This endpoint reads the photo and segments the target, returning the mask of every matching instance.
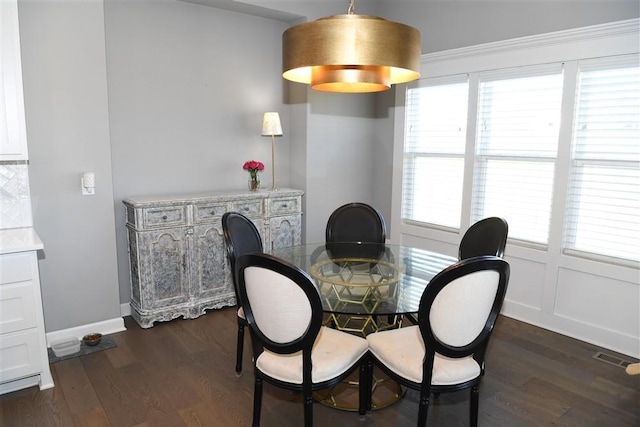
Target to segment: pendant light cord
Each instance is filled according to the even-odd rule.
[[[354,14],[355,12],[355,6],[354,4],[355,0],[350,0],[350,4],[348,10],[348,14]]]

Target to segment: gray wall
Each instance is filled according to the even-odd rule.
[[[281,35],[287,26],[280,22],[182,2],[130,3],[109,0],[105,4],[106,47],[113,174],[114,201],[121,303],[129,302],[129,282],[123,198],[142,195],[165,195],[231,189],[246,190],[248,175],[242,168],[244,161],[252,159],[263,161],[266,169],[262,177],[263,186],[271,184],[271,139],[261,136],[262,115],[266,111],[280,111],[284,135],[276,139],[276,184],[282,187],[289,187],[289,114],[283,98],[283,85],[280,75],[281,53]]]
[[[29,169],[34,225],[44,244],[44,256],[39,262],[40,269],[46,330],[54,331],[120,317],[115,246],[115,230],[111,181],[112,169],[109,131],[103,7],[100,2],[20,2],[19,11],[27,133],[30,157]],[[94,171],[96,178],[96,196],[81,196],[80,175],[85,171]]]
[[[381,0],[378,11],[384,18],[414,26],[422,32],[422,54],[514,38],[634,18],[640,16],[640,3],[636,0],[505,0],[486,1],[408,0],[391,1]]]
[[[120,304],[129,300],[126,252],[121,200],[127,196],[244,188],[247,178],[240,165],[251,157],[270,164],[270,140],[259,135],[262,112],[280,110],[284,130],[276,155],[278,185],[305,189],[304,235],[307,241],[320,241],[330,210],[350,200],[371,202],[390,218],[394,100],[393,91],[377,95],[339,95],[314,92],[301,85],[285,83],[280,76],[281,33],[288,27],[287,23],[184,2],[164,1],[96,1],[45,2],[20,0],[20,19],[34,224],[46,247],[40,264],[47,332],[118,317]],[[375,14],[418,27],[423,32],[423,52],[428,52],[640,16],[637,1],[491,2],[364,0],[355,2],[357,14]],[[346,12],[348,1],[275,2],[255,0],[258,5],[282,10],[311,19]],[[97,195],[89,198],[80,195],[79,174],[88,170],[96,172]]]
[[[310,91],[306,135],[307,142],[306,177],[306,242],[324,242],[326,223],[333,209],[349,202],[356,201],[373,204],[374,149],[375,119],[375,94],[333,94],[314,91]]]
[[[376,101],[376,117],[373,141],[375,147],[373,151],[373,177],[371,181],[373,185],[372,205],[379,209],[386,221],[388,240],[394,231],[391,226],[393,157],[394,143],[394,113],[396,94],[394,86],[391,90],[378,94]]]

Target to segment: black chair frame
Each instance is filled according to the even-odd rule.
[[[227,257],[229,262],[237,305],[241,307],[241,299],[239,298],[236,263],[238,257],[245,254],[241,249],[241,246],[246,245],[252,249],[247,252],[246,246],[244,249],[246,253],[257,252],[262,252],[263,248],[262,240],[259,232],[255,225],[245,216],[237,212],[226,212],[222,218],[222,224],[227,253]],[[237,375],[241,375],[244,341],[244,328],[248,325],[247,320],[238,315],[237,320],[238,327],[237,338],[236,363],[235,370]],[[241,236],[236,235],[240,229],[245,233]],[[242,237],[242,245],[239,244],[240,237]],[[233,231],[235,227],[242,227],[236,229],[236,232]]]
[[[497,217],[489,217],[481,220],[470,226],[463,236],[459,244],[458,257],[459,260],[480,256],[492,256],[503,257],[507,241],[508,231],[508,224],[503,218]]]
[[[385,247],[386,237],[386,223],[383,216],[377,209],[370,205],[362,202],[350,202],[335,209],[328,219],[325,232],[325,248],[328,255],[333,259],[350,258],[364,258],[376,260],[391,256]],[[402,316],[389,316],[388,323],[401,322]],[[338,268],[345,265],[338,263]],[[316,258],[312,254],[312,260]]]
[[[312,278],[304,271],[274,256],[266,254],[250,254],[239,257],[238,262],[239,294],[244,305],[254,353],[254,367],[255,379],[254,390],[253,425],[258,427],[260,419],[263,381],[285,389],[302,392],[304,407],[304,426],[313,426],[313,413],[312,409],[313,399],[312,392],[335,386],[346,378],[357,369],[360,369],[359,403],[359,415],[364,415],[368,406],[366,399],[370,398],[371,376],[367,370],[370,365],[368,352],[356,363],[341,375],[330,380],[318,383],[312,383],[312,347],[322,326],[323,312],[321,300]],[[304,291],[308,298],[312,309],[312,317],[307,330],[300,339],[286,343],[279,343],[272,341],[263,334],[255,321],[246,289],[244,270],[250,266],[260,267],[274,271],[287,277],[293,281]],[[280,354],[289,354],[301,351],[303,360],[303,384],[288,383],[272,377],[262,372],[255,366],[255,362],[265,349]]]
[[[328,220],[325,232],[326,243],[341,242],[357,242],[380,243],[385,243],[386,237],[386,224],[383,216],[377,209],[367,204],[359,202],[352,202],[339,207],[333,211]],[[344,221],[346,216],[352,214],[352,212],[357,213],[355,217],[347,219],[349,231],[348,235],[352,236],[351,231],[357,228],[353,225],[362,225],[362,219],[369,219],[373,225],[377,232],[373,235],[368,235],[364,237],[358,235],[356,238],[350,237],[346,239],[336,227],[339,221]]]
[[[470,426],[477,427],[479,403],[479,385],[484,372],[484,360],[487,346],[505,297],[510,273],[510,268],[508,263],[500,258],[492,256],[483,256],[463,260],[445,269],[436,275],[429,283],[422,296],[418,313],[418,324],[426,349],[423,365],[423,378],[421,383],[417,383],[400,376],[388,368],[372,354],[371,361],[390,377],[405,386],[420,391],[419,403],[418,426],[426,426],[430,394],[436,394],[471,389],[470,404]],[[429,316],[431,307],[437,295],[451,282],[468,274],[486,270],[491,270],[499,272],[499,284],[490,313],[482,330],[475,340],[462,347],[451,346],[441,341],[436,337],[431,329]],[[434,360],[436,353],[452,358],[460,358],[472,355],[482,369],[479,376],[466,382],[449,385],[431,385]],[[368,372],[372,372],[372,367],[368,367]]]

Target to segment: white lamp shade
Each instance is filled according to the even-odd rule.
[[[263,117],[262,136],[282,136],[282,129],[280,120],[278,112],[266,112]]]

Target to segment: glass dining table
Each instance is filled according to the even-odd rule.
[[[325,315],[324,322],[326,326],[362,336],[375,332],[402,326],[403,318],[413,319],[418,310],[421,297],[430,280],[439,272],[458,261],[455,257],[407,246],[387,244],[345,242],[335,243],[309,244],[270,250],[269,253],[287,261],[308,273],[314,280],[320,294]],[[398,400],[401,396],[400,386],[392,382],[374,379],[372,409],[383,407]],[[337,408],[350,410],[358,407],[349,396],[348,390],[353,388],[353,382],[343,390],[334,389],[330,394],[316,398],[320,402]]]

